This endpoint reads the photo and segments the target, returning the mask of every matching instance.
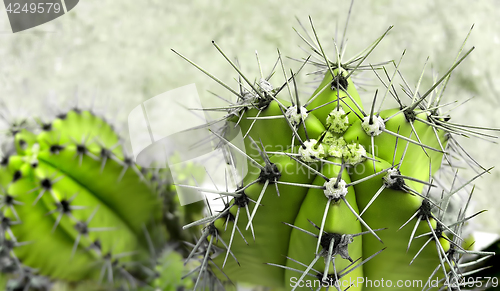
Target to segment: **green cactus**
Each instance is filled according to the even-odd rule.
[[[2,272],[14,274],[7,284],[8,290],[49,290],[51,279],[66,282],[90,282],[99,288],[125,287],[130,290],[158,282],[156,268],[169,263],[167,259],[172,258],[172,263],[181,255],[173,250],[184,252],[182,242],[192,240],[189,234],[179,231],[182,225],[200,218],[203,211],[203,203],[192,204],[185,208],[180,208],[175,190],[172,185],[168,169],[149,170],[138,167],[122,148],[120,138],[107,121],[87,110],[74,109],[41,126],[13,125],[11,142],[4,142],[4,156],[0,167],[1,223],[0,253]],[[169,245],[170,252],[158,262],[155,250]],[[173,280],[169,286],[175,289],[186,284],[173,285],[180,276],[175,275],[173,279],[163,274],[164,281]]]
[[[214,41],[214,46],[238,73],[240,90],[233,89],[181,54],[174,52],[225,87],[238,99],[229,103],[220,132],[213,132],[227,149],[235,148],[224,135],[226,127],[238,125],[245,139],[245,150],[236,153],[246,155],[250,171],[235,190],[212,191],[228,198],[221,211],[187,226],[204,225],[201,236],[188,258],[201,260],[195,289],[206,283],[201,278],[211,278],[218,281],[217,287],[223,287],[227,281],[248,283],[290,290],[317,290],[332,285],[338,290],[369,290],[414,282],[412,286],[402,285],[412,290],[440,289],[455,290],[463,278],[464,256],[473,253],[461,235],[465,223],[475,215],[465,216],[470,199],[459,206],[460,212],[451,217],[447,210],[453,195],[490,170],[475,163],[470,166],[479,173],[472,180],[447,190],[438,184],[436,174],[444,164],[456,171],[455,163],[450,160],[468,156],[453,136],[487,136],[479,131],[489,129],[451,122],[450,117],[441,111],[446,105],[441,100],[452,71],[468,56],[472,49],[463,54],[461,49],[451,68],[426,91],[420,92],[421,77],[414,90],[403,78],[402,93],[394,88],[400,63],[388,62],[375,66],[363,63],[392,27],[363,51],[348,60],[344,60],[345,39],[335,44],[336,54],[333,61],[326,56],[311,19],[312,35],[301,36],[311,48],[314,57],[309,56],[303,64],[314,63],[316,72],[322,79],[316,90],[306,102],[301,104],[296,78],[298,73],[286,71],[278,50],[278,67],[267,76],[262,75],[253,83]],[[369,108],[364,108],[354,78],[360,70],[373,71],[385,87],[385,92],[374,92]],[[382,109],[389,94],[399,103],[397,108]],[[282,72],[285,83],[273,87],[270,78]],[[391,76],[386,64],[394,64],[395,68]],[[482,256],[492,255],[486,252],[477,252]],[[233,164],[235,172],[242,166]],[[430,195],[439,191],[437,199]]]
[[[151,219],[158,219],[160,214],[159,201],[146,183],[146,179],[140,171],[118,146],[119,138],[105,121],[88,111],[73,110],[49,123],[44,125],[38,134],[22,128],[14,137],[16,152],[6,157],[0,173],[4,202],[3,224],[6,236],[2,247],[12,248],[12,256],[44,275],[68,281],[75,281],[99,277],[102,268],[95,268],[98,261],[103,265],[102,270],[111,271],[114,263],[114,256],[118,256],[121,263],[131,262],[134,256],[143,256],[145,250],[144,229]],[[108,273],[108,279],[113,275]]]

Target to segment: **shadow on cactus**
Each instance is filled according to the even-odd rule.
[[[298,73],[285,68],[279,50],[277,62],[268,75],[264,75],[259,61],[260,76],[253,83],[214,41],[214,46],[238,73],[238,89],[233,89],[180,53],[174,52],[215,80],[236,97],[236,102],[222,96],[228,103],[225,116],[219,120],[221,130],[213,133],[228,150],[234,146],[224,138],[225,123],[237,123],[245,136],[246,153],[236,152],[246,156],[251,171],[235,189],[214,192],[224,197],[224,208],[219,212],[186,226],[204,225],[201,237],[188,258],[200,260],[195,288],[203,288],[207,278],[218,283],[214,288],[223,288],[225,282],[242,282],[290,290],[315,290],[333,288],[337,290],[370,290],[382,287],[406,287],[410,290],[434,289],[449,290],[464,289],[463,279],[472,272],[470,266],[493,254],[489,252],[473,252],[463,236],[463,229],[467,221],[481,212],[470,214],[468,208],[472,193],[471,187],[473,181],[490,170],[478,165],[459,144],[455,136],[495,137],[481,132],[491,129],[452,122],[446,111],[451,104],[441,102],[451,74],[474,48],[462,53],[465,42],[450,69],[434,81],[431,87],[422,92],[420,87],[425,68],[414,89],[403,77],[398,68],[402,59],[373,65],[365,64],[365,60],[392,28],[388,29],[363,51],[345,60],[345,35],[335,45],[335,54],[332,60],[327,56],[311,19],[312,34],[301,23],[304,33],[298,33],[313,54],[304,59]],[[357,90],[356,75],[361,71],[374,74],[386,90],[373,92],[369,107],[365,109]],[[320,77],[319,85],[306,102],[301,103],[296,78],[306,64],[315,65],[314,73]],[[455,173],[464,164],[478,173],[468,181],[459,183]],[[436,174],[445,170],[451,171],[455,176],[450,186]],[[272,78],[280,73],[285,81],[277,86],[271,84]],[[393,108],[383,108],[388,98],[393,98],[399,106]],[[398,77],[402,80],[401,90],[395,90]],[[460,210],[454,213],[449,212],[452,204]],[[228,159],[235,169],[241,166]],[[203,110],[222,110],[218,107]]]
[[[168,257],[181,262],[172,248],[178,248],[183,237],[169,236],[166,230],[178,228],[200,213],[201,209],[180,215],[175,201],[176,193],[171,187],[167,171],[140,169],[122,149],[120,137],[104,119],[86,110],[74,109],[41,126],[12,126],[12,142],[4,144],[4,155],[0,168],[0,182],[2,215],[1,262],[2,272],[14,274],[6,286],[11,290],[48,290],[52,280],[81,283],[90,282],[99,288],[124,288],[130,290],[145,288],[156,281]],[[156,252],[167,245],[172,249],[168,256]],[[172,211],[178,216],[177,220],[168,221],[168,216]],[[33,283],[35,278],[43,278],[42,287]],[[190,283],[186,281],[170,287],[175,289]]]

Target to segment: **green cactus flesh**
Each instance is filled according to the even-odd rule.
[[[0,181],[3,203],[3,218],[2,225],[6,235],[1,247],[6,250],[22,264],[38,270],[39,274],[65,281],[97,280],[105,275],[108,280],[112,275],[111,268],[126,266],[128,262],[136,261],[148,255],[148,249],[143,230],[154,219],[159,219],[161,203],[135,164],[126,156],[119,146],[119,137],[104,120],[88,111],[73,110],[47,124],[39,134],[23,129],[15,134],[15,151],[5,158],[0,170]],[[114,264],[107,269],[107,262]]]
[[[197,284],[209,275],[221,281],[244,282],[278,288],[310,290],[306,282],[337,284],[337,290],[370,290],[376,287],[363,284],[360,279],[396,282],[421,281],[413,286],[414,290],[443,287],[446,282],[461,279],[460,260],[467,251],[462,248],[464,240],[460,237],[468,204],[460,205],[462,211],[451,225],[443,220],[450,197],[456,192],[443,192],[441,199],[431,199],[429,193],[436,186],[433,182],[443,160],[448,161],[456,146],[448,144],[455,134],[465,134],[466,127],[449,125],[449,117],[440,116],[438,86],[445,86],[451,73],[471,51],[454,63],[451,69],[425,93],[412,92],[406,84],[405,91],[410,102],[403,101],[398,95],[387,72],[386,95],[393,95],[400,107],[381,110],[382,97],[375,95],[370,108],[365,109],[352,78],[367,55],[359,55],[346,63],[329,61],[319,43],[310,44],[317,57],[328,61],[318,65],[323,78],[316,90],[304,104],[300,104],[294,73],[284,75],[286,82],[275,88],[270,83],[272,74],[256,83],[251,83],[214,42],[216,47],[233,66],[251,89],[230,90],[239,100],[230,104],[225,119],[230,126],[239,125],[245,141],[249,172],[234,191],[219,193],[228,197],[223,210],[197,223],[205,226],[200,239],[189,257],[198,257],[202,261]],[[366,51],[368,55],[383,37],[380,37]],[[440,280],[438,286],[425,285],[436,278]],[[215,136],[222,139],[223,131]],[[236,169],[242,165],[231,164]],[[301,279],[304,284],[296,285]]]

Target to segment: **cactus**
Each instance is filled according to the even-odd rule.
[[[98,288],[125,288],[130,291],[158,283],[157,270],[179,261],[183,247],[179,242],[192,240],[188,233],[176,232],[184,224],[199,218],[203,209],[199,203],[191,205],[189,209],[179,209],[175,191],[170,182],[168,170],[149,170],[138,167],[122,148],[122,140],[107,121],[88,110],[74,109],[47,123],[39,122],[39,126],[30,126],[27,122],[15,123],[11,126],[11,141],[3,143],[4,155],[0,168],[0,188],[2,201],[0,250],[2,273],[13,273],[5,288],[9,290],[49,290],[52,281],[71,282],[90,282]],[[164,273],[162,279],[170,282],[169,288],[175,289],[190,283],[173,281]],[[156,250],[167,246],[170,251],[161,256]]]
[[[215,47],[238,74],[239,91],[220,80],[180,53],[173,51],[227,89],[238,100],[229,102],[219,131],[210,130],[230,154],[245,155],[250,170],[235,189],[222,191],[199,188],[226,197],[223,210],[184,227],[203,226],[200,238],[187,258],[201,260],[195,290],[208,281],[218,283],[210,288],[223,288],[227,282],[242,282],[290,290],[306,290],[332,287],[338,290],[371,290],[377,287],[407,287],[413,290],[441,289],[456,290],[463,286],[464,267],[473,265],[493,253],[472,251],[462,232],[466,223],[480,212],[471,215],[467,212],[473,189],[459,207],[458,214],[448,211],[459,192],[489,170],[472,161],[454,136],[492,137],[481,131],[491,129],[452,122],[450,116],[442,111],[448,104],[441,102],[451,74],[473,49],[462,54],[465,42],[452,66],[424,92],[419,91],[424,70],[414,90],[403,77],[402,93],[394,88],[401,61],[369,65],[363,63],[392,27],[387,30],[363,51],[348,59],[344,60],[345,36],[337,43],[334,59],[328,59],[311,19],[312,35],[300,35],[310,48],[313,56],[306,58],[300,70],[308,63],[316,65],[314,72],[322,78],[318,87],[307,101],[301,103],[296,79],[299,72],[286,71],[278,49],[278,59],[270,75],[264,76],[259,62],[260,75],[255,83],[213,42]],[[478,174],[469,181],[453,184],[447,191],[436,174],[444,168],[458,169],[456,159],[465,160]],[[357,91],[356,74],[362,70],[372,71],[385,88],[384,92],[375,91],[367,109]],[[245,151],[234,146],[225,135],[225,129],[237,125],[245,139]],[[389,94],[396,100],[398,107],[383,109]],[[271,85],[271,77],[281,73],[285,81],[277,86]],[[478,260],[465,262],[470,254],[479,254]],[[242,166],[228,159],[235,172]],[[391,75],[389,65],[396,67]],[[203,110],[221,110],[217,107]]]

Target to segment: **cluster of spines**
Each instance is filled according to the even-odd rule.
[[[269,170],[275,168],[268,155],[285,155],[321,177],[321,173],[309,166],[310,163],[319,162],[338,165],[342,168],[337,179],[325,178],[325,186],[298,184],[292,186],[323,189],[329,201],[325,207],[345,197],[347,187],[381,175],[384,183],[359,215],[350,207],[353,213],[373,235],[381,229],[372,230],[361,218],[364,212],[385,188],[400,190],[420,197],[423,203],[400,229],[416,219],[416,224],[409,239],[408,248],[413,240],[423,237],[429,238],[412,260],[410,265],[425,246],[434,240],[440,263],[431,274],[429,281],[441,268],[443,275],[440,284],[457,281],[470,274],[462,272],[462,267],[473,265],[492,253],[470,251],[463,246],[462,230],[466,222],[481,212],[465,217],[470,199],[460,211],[454,223],[446,225],[443,221],[451,197],[488,171],[471,158],[452,136],[456,135],[494,137],[483,133],[476,133],[470,128],[487,130],[487,128],[451,123],[449,115],[441,113],[440,109],[451,104],[440,104],[445,89],[451,73],[467,56],[472,50],[456,61],[447,73],[434,82],[433,86],[423,94],[418,93],[425,67],[414,92],[410,87],[399,70],[400,61],[395,67],[394,75],[390,76],[384,66],[387,62],[374,66],[361,64],[387,33],[390,28],[369,47],[344,63],[341,59],[344,54],[345,42],[337,49],[336,62],[330,61],[324,52],[311,21],[315,38],[299,34],[317,56],[307,58],[303,64],[312,63],[319,68],[314,72],[321,75],[330,74],[332,81],[328,83],[304,106],[300,105],[294,72],[288,79],[278,50],[278,60],[282,65],[285,83],[274,90],[269,81],[275,70],[265,79],[262,74],[259,82],[252,83],[214,42],[217,49],[239,74],[239,93],[185,57],[178,54],[227,89],[239,99],[236,103],[228,101],[228,107],[209,108],[204,110],[226,110],[228,114],[217,122],[237,119],[236,124],[240,123],[248,109],[254,108],[259,110],[255,117],[245,117],[253,120],[244,135],[251,144],[256,144],[249,134],[257,120],[284,119],[291,130],[290,142],[292,151],[286,152],[266,151],[261,141],[262,149],[254,145],[262,159],[256,162],[257,156],[245,155],[251,165],[260,169],[259,179],[238,187],[235,191],[221,191],[199,188],[199,190],[233,198],[220,213],[186,226],[205,225],[205,232],[193,249],[191,257],[198,252],[202,245],[209,246],[203,258],[207,264],[205,269],[200,269],[200,274],[208,270],[208,265],[212,260],[214,241],[220,240],[226,251],[223,268],[230,254],[240,264],[230,249],[236,229],[246,241],[237,224],[240,209],[245,208],[249,221],[246,228],[250,228],[255,239],[252,222],[267,187],[273,183],[279,196],[278,184],[293,185],[279,180],[280,174]],[[328,160],[322,143],[329,131],[342,130],[345,113],[341,112],[340,103],[350,106],[337,95],[337,99],[330,102],[337,104],[337,114],[329,115],[328,130],[317,139],[308,138],[305,119],[310,112],[328,104],[309,110],[305,108],[324,90],[328,89],[346,92],[349,99],[357,104],[347,92],[348,78],[360,69],[373,71],[385,87],[386,91],[377,112],[375,108],[377,93],[373,99],[370,115],[366,113],[359,107],[348,109],[360,120],[363,128],[371,140],[371,153],[361,152],[360,158],[372,160],[374,167],[378,161],[375,154],[374,138],[384,132],[397,137],[391,167],[350,184],[345,183],[341,178],[342,169],[350,165],[344,160],[339,164]],[[443,187],[441,198],[434,201],[429,198],[429,191],[434,185],[436,169],[429,168],[429,180],[425,181],[400,174],[400,168],[410,143],[419,146],[430,159],[428,152],[443,154],[446,165],[454,169],[450,158],[464,160],[479,174],[458,188],[446,192]],[[321,226],[313,225],[321,232],[317,235],[291,225],[287,225],[318,238],[317,256],[311,264],[294,261],[305,267],[305,271],[293,269],[305,276],[317,276],[325,280],[331,275],[338,279],[349,272],[345,269],[328,275],[328,267],[323,273],[313,269],[314,263],[323,255],[328,261],[341,251],[331,246],[338,246],[340,241],[333,239],[342,234],[330,234],[323,231],[324,219]],[[412,129],[408,137],[385,128],[385,123],[402,113]],[[440,147],[434,148],[422,143],[414,126],[417,122],[430,126]],[[383,102],[389,93],[399,103],[399,110],[384,119],[380,115]],[[223,218],[227,228],[228,222],[233,222],[229,246],[223,241],[214,223]],[[411,100],[410,105],[404,105],[393,85],[397,73],[404,81],[403,91]],[[256,202],[250,199],[243,190],[255,183],[260,183],[264,186]],[[280,105],[281,115],[260,117],[261,112],[274,100]],[[276,96],[286,86],[290,94],[290,106],[284,106]],[[420,221],[426,222],[430,232],[414,236]],[[476,261],[463,263],[462,259],[465,254],[475,254],[484,256]],[[399,162],[395,160],[399,142],[406,142],[406,146]],[[427,187],[427,196],[411,188],[407,181],[420,184],[419,188]],[[224,139],[223,134],[213,134],[231,148],[231,143]],[[322,234],[332,239],[331,244],[322,244]],[[444,240],[450,244],[446,252],[438,241]],[[295,85],[295,99],[291,95],[290,82]],[[229,210],[234,206],[238,206],[236,218]],[[357,268],[376,255],[379,251],[354,267]],[[254,211],[250,214],[248,203],[255,203]],[[388,84],[376,71],[384,71]],[[305,141],[298,132],[302,126],[304,130]],[[446,143],[442,142],[438,131],[445,135]],[[246,84],[250,89],[244,88],[241,79],[245,80]],[[270,262],[269,265],[291,269]],[[439,215],[433,214],[432,210],[437,210]],[[433,287],[426,284],[424,289]],[[312,269],[317,274],[309,274]],[[416,140],[410,138],[414,133]],[[446,233],[454,238],[449,239]],[[448,286],[441,289],[452,288]]]

